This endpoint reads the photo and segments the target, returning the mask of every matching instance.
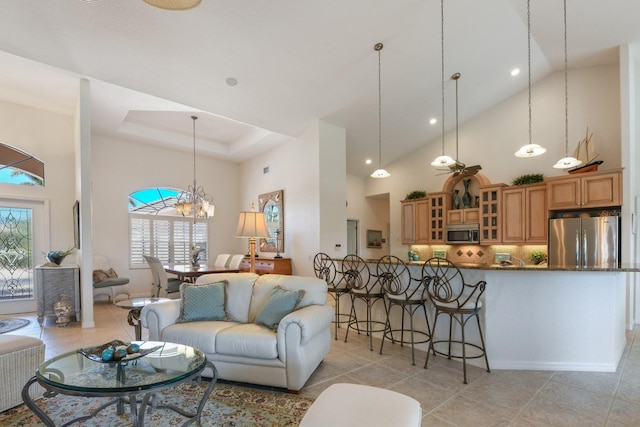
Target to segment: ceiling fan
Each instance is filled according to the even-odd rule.
[[[458,160],[458,81],[461,76],[461,73],[454,73],[451,77],[451,79],[455,80],[456,86],[456,156],[455,163],[449,165],[447,169],[440,169],[446,171],[444,174],[452,173],[454,177],[461,175],[466,176],[475,175],[478,171],[482,169],[480,165],[467,166],[463,163]]]

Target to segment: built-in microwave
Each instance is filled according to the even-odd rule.
[[[445,242],[448,244],[479,244],[480,241],[479,224],[475,223],[476,224],[457,224],[447,225],[445,229]]]

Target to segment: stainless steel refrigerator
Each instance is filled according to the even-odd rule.
[[[605,216],[601,217],[569,218],[549,219],[548,265],[554,265],[580,268],[595,267],[615,268],[619,267],[620,251],[620,227],[619,216]]]

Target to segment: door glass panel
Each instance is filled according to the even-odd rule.
[[[33,272],[33,244],[32,240],[33,232],[32,210],[28,208],[21,208],[0,206],[0,300],[33,299],[34,293],[32,276]]]

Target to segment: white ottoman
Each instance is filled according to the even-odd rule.
[[[33,377],[38,366],[44,362],[45,350],[45,344],[39,339],[30,337],[15,335],[0,334],[0,412],[4,411],[8,409],[23,403],[21,392],[23,387],[31,377]],[[41,394],[44,390],[39,386],[35,387],[31,387],[31,395]]]
[[[422,414],[420,403],[411,397],[389,390],[364,385],[339,383],[330,386],[316,399],[302,419],[299,427],[391,427],[420,427]]]

